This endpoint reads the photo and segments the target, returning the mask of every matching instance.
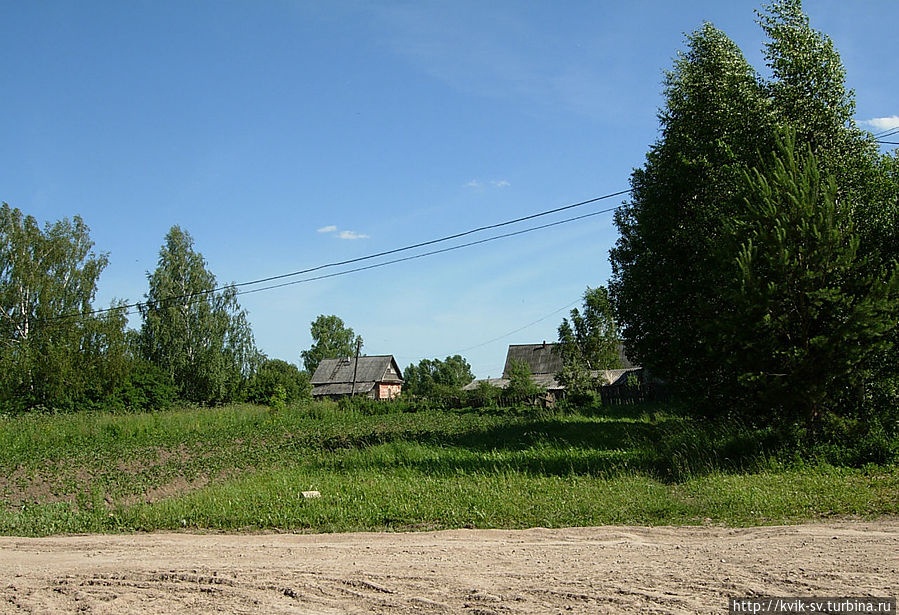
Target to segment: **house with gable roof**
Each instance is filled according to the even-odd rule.
[[[557,394],[563,391],[565,387],[558,382],[557,375],[562,371],[562,358],[557,349],[558,344],[544,342],[540,344],[519,344],[509,345],[502,377],[485,380],[490,384],[505,389],[509,383],[509,376],[513,361],[525,364],[530,369],[532,381],[537,385],[544,388],[550,393]],[[623,345],[619,345],[619,361],[622,369],[596,370],[590,373],[592,377],[600,379],[604,386],[620,386],[626,384],[628,374],[642,372],[642,368],[633,365],[626,356]],[[481,380],[475,380],[463,389],[473,391]]]
[[[313,398],[337,398],[349,395],[364,395],[372,399],[381,400],[393,399],[401,392],[403,383],[402,374],[392,354],[391,355],[371,356],[323,359],[317,368],[311,379]]]

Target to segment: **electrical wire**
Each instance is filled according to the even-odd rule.
[[[517,218],[476,228],[434,239],[351,259],[327,263],[304,269],[242,282],[224,285],[201,291],[168,297],[159,300],[138,302],[83,312],[64,314],[46,320],[60,320],[75,317],[95,315],[116,311],[122,311],[126,314],[133,314],[131,310],[155,303],[167,303],[185,300],[189,304],[192,299],[200,299],[208,295],[226,290],[246,287],[314,272],[329,268],[337,267],[382,257],[448,241],[488,230],[499,228],[572,209],[630,193],[632,190],[623,190],[590,199]],[[331,278],[390,265],[473,246],[492,241],[535,231],[609,212],[621,208],[616,207],[552,223],[446,248],[366,266],[314,277],[247,290],[238,291],[236,295],[252,294],[298,284]],[[874,135],[878,144],[899,145],[899,142],[885,141],[879,138],[899,133],[899,128],[882,131]],[[539,320],[517,330],[482,345],[496,341],[539,322]]]
[[[895,127],[897,128],[886,129],[877,133],[872,134],[876,138],[881,138],[887,136],[891,136],[891,135],[899,133],[899,127]]]
[[[453,354],[461,354],[465,352],[485,346],[515,334],[526,329],[555,315],[564,310],[573,306],[583,299],[579,297],[578,299],[542,317],[514,330],[500,336],[461,350]]]
[[[305,274],[329,268],[360,262],[452,240],[488,230],[499,228],[583,206],[630,193],[632,190],[623,190],[582,201],[510,220],[479,227],[462,232],[365,256],[320,265],[301,270],[234,284],[229,284],[207,290],[164,298],[159,300],[138,302],[84,312],[64,314],[46,320],[60,320],[68,318],[94,315],[116,311],[122,311],[126,314],[132,314],[135,307],[139,309],[152,303],[167,303],[184,301],[188,304],[193,300],[198,300],[208,295],[228,289],[234,289]],[[237,291],[237,295],[250,294],[323,279],[331,278],[452,251],[543,229],[610,212],[620,208],[619,206],[538,226],[424,253],[333,273],[276,284],[254,289]]]
[[[471,350],[485,346],[515,334],[528,328],[553,316],[564,310],[569,308],[583,300],[580,297],[572,302],[523,326],[502,335],[458,351],[449,354],[446,356],[460,355]],[[416,358],[414,357],[402,355],[405,358]],[[400,357],[401,355],[394,355],[396,357]]]
[[[365,266],[293,281],[237,292],[238,295],[250,294],[288,286],[341,276],[349,274],[373,269],[443,253],[449,252],[506,238],[528,233],[611,212],[620,209],[621,205],[615,207],[525,229],[507,233],[432,251]]]

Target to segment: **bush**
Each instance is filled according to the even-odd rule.
[[[271,412],[274,413],[282,412],[286,409],[287,403],[287,394],[284,386],[279,383],[275,386],[275,390],[270,397],[267,404]]]
[[[288,405],[311,399],[311,387],[309,375],[305,372],[300,371],[297,366],[279,359],[266,359],[256,371],[247,384],[246,399],[254,403],[271,406],[273,397],[283,398],[283,405]]]
[[[465,392],[464,397],[465,404],[472,408],[484,408],[495,407],[502,391],[502,389],[492,385],[489,382],[481,380],[474,389]]]
[[[110,396],[95,403],[96,408],[111,411],[127,411],[136,412],[162,410],[170,408],[175,402],[178,396],[176,388],[163,370],[150,362],[143,360],[135,360],[130,368],[123,384],[115,389]]]
[[[416,411],[418,408],[415,401],[402,398],[398,398],[390,400],[378,400],[362,395],[344,396],[338,399],[337,404],[340,410],[344,412],[354,412],[367,415],[378,415],[399,413]]]
[[[509,370],[509,384],[507,388],[502,391],[502,396],[513,399],[536,396],[545,393],[545,388],[538,385],[533,381],[531,370],[527,364],[512,359]]]
[[[602,409],[602,397],[600,391],[586,390],[581,389],[568,392],[558,405],[559,409],[564,412],[579,412],[588,415],[597,413],[597,411]]]

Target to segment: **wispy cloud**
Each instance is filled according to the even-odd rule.
[[[370,237],[369,235],[355,232],[350,230],[344,230],[339,233],[338,236],[340,239],[349,240],[366,239]]]
[[[555,109],[559,107],[608,122],[610,112],[617,114],[625,112],[616,101],[621,99],[620,82],[627,79],[633,80],[633,71],[627,63],[610,61],[623,50],[631,54],[641,52],[640,44],[630,41],[636,37],[611,36],[595,37],[589,41],[578,41],[575,54],[560,51],[571,49],[574,41],[563,33],[556,35],[526,18],[521,11],[511,11],[502,3],[480,3],[478,12],[466,9],[466,3],[412,3],[373,3],[372,15],[384,33],[384,41],[394,51],[420,70],[462,92],[488,98],[515,101],[516,108]],[[580,13],[586,17],[590,12],[582,9]],[[573,8],[570,13],[577,14],[579,10]]]
[[[328,225],[317,229],[317,233],[329,233],[340,239],[348,240],[366,239],[371,237],[369,235],[350,230],[343,230],[338,233],[338,226],[334,225]]]
[[[511,186],[511,183],[505,180],[490,180],[486,182],[477,179],[473,179],[463,185],[464,188],[475,189],[480,189],[487,185],[497,188],[506,188]]]
[[[889,117],[873,118],[869,120],[864,120],[859,123],[864,125],[869,126],[878,131],[884,131],[899,128],[899,115],[894,115]]]

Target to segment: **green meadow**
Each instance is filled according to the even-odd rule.
[[[526,408],[507,410],[410,410],[409,404],[380,404],[345,410],[330,402],[316,402],[273,412],[261,406],[235,405],[218,408],[188,408],[148,414],[81,413],[0,418],[0,533],[10,535],[171,530],[321,532],[582,526],[616,524],[722,524],[735,526],[794,523],[838,517],[868,518],[899,515],[899,470],[895,464],[841,465],[827,458],[787,450],[768,432],[732,424],[703,424],[661,405],[594,407],[562,412]],[[303,497],[307,491],[319,491],[320,498]]]

